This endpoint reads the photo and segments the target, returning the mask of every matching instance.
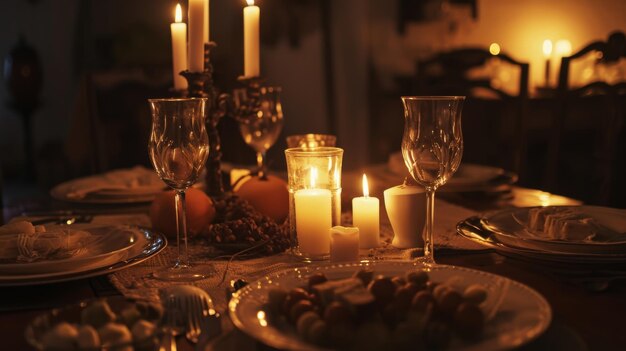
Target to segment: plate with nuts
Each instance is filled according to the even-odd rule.
[[[424,266],[418,262],[382,262],[312,265],[283,271],[263,278],[248,285],[234,294],[229,304],[229,311],[234,324],[244,332],[270,346],[281,349],[302,350],[378,350],[382,349],[417,350],[423,349],[462,350],[506,349],[520,346],[534,339],[545,331],[551,322],[552,312],[545,298],[528,286],[501,276],[466,268],[443,265]]]

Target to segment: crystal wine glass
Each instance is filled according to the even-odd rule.
[[[266,169],[265,156],[267,151],[276,141],[282,129],[283,123],[283,113],[280,99],[281,87],[260,87],[259,107],[256,112],[239,118],[239,123],[240,131],[245,142],[255,150],[257,157],[257,164],[259,172],[259,176],[263,176]],[[243,101],[247,97],[240,95],[246,90],[242,90],[235,96],[237,101]]]
[[[423,263],[434,264],[433,232],[434,218],[434,202],[436,189],[446,183],[459,167],[463,151],[463,140],[461,126],[461,116],[462,108],[465,97],[461,96],[402,96],[405,124],[402,143],[402,152],[405,163],[412,177],[420,184],[425,187],[427,197],[426,216],[426,226],[423,234],[424,240],[424,252]]]
[[[201,279],[206,276],[196,268],[191,266],[188,250],[185,208],[185,190],[196,182],[205,164],[209,152],[208,137],[205,125],[206,98],[190,98],[188,99],[149,99],[152,116],[152,127],[149,144],[149,152],[152,163],[159,177],[176,192],[175,201],[177,232],[177,257],[175,265],[153,273],[156,278],[164,280],[177,281],[188,281]],[[184,246],[184,250],[182,256],[180,241],[182,235]]]

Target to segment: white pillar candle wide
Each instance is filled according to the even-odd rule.
[[[359,229],[355,227],[351,227],[335,226],[330,229],[330,262],[359,261]]]
[[[384,190],[384,196],[385,206],[394,234],[392,245],[398,248],[424,248],[423,232],[425,224],[426,214],[426,198],[424,188],[419,186],[405,185],[400,185]]]
[[[247,0],[248,4],[243,10],[244,24],[244,77],[256,77],[260,76],[260,36],[259,32],[260,18],[260,8],[254,5],[254,0]]]
[[[379,225],[379,199],[375,197],[370,197],[367,181],[367,177],[363,174],[363,188],[364,196],[353,198],[352,204],[353,208],[353,225],[359,229],[359,234],[360,248],[374,248],[379,246],[379,238],[380,234]]]
[[[195,72],[200,72],[204,70],[204,53],[205,31],[205,21],[208,21],[205,3],[209,0],[189,0],[188,17],[189,26],[188,59],[188,66],[190,71]]]
[[[329,253],[330,249],[330,236],[329,231],[332,226],[331,215],[331,194],[330,190],[324,189],[303,189],[295,192],[294,196],[296,216],[296,228],[299,250],[302,254],[309,255],[325,255]]]
[[[177,4],[175,12],[175,22],[171,24],[172,50],[173,79],[174,85],[174,89],[179,90],[187,89],[188,85],[187,80],[179,73],[187,69],[187,27],[186,23],[182,23],[182,12],[180,4]]]

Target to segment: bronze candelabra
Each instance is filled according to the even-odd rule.
[[[239,77],[238,81],[244,86],[232,92],[235,98],[225,93],[220,94],[214,84],[212,76],[213,70],[210,58],[210,50],[216,46],[215,42],[205,43],[204,58],[204,70],[200,72],[192,72],[187,70],[179,73],[188,80],[188,90],[181,93],[188,97],[200,97],[208,99],[208,108],[206,112],[206,124],[210,150],[206,165],[206,174],[207,194],[213,197],[222,197],[224,193],[221,171],[221,144],[217,127],[220,119],[225,116],[230,116],[238,121],[242,119],[255,116],[260,108],[260,91],[263,79],[259,77]]]

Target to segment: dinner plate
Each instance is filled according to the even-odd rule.
[[[442,185],[438,191],[449,192],[458,192],[485,191],[501,185],[512,184],[517,181],[517,175],[511,172],[508,172],[501,168],[482,165],[469,163],[461,163],[457,171],[448,181],[446,184]],[[402,154],[398,152],[390,155],[388,163],[389,168],[394,174],[406,177],[409,173],[404,162]]]
[[[551,308],[545,299],[537,292],[525,285],[507,278],[475,270],[454,266],[436,265],[428,268],[430,279],[436,282],[447,281],[451,279],[462,282],[463,286],[476,283],[484,286],[488,290],[487,311],[487,320],[482,338],[471,342],[466,342],[454,339],[449,349],[468,351],[472,350],[503,349],[518,347],[532,340],[544,332],[551,322]],[[234,294],[229,304],[229,311],[233,323],[244,332],[270,346],[280,349],[303,350],[321,350],[317,346],[307,343],[298,337],[292,327],[288,326],[268,324],[259,312],[267,301],[268,292],[271,288],[279,286],[284,289],[306,286],[308,276],[317,272],[322,272],[330,279],[338,279],[352,276],[359,269],[370,268],[377,274],[382,274],[387,276],[404,275],[407,271],[424,267],[418,263],[408,262],[383,262],[313,265],[283,271],[267,276],[248,285]]]
[[[113,170],[105,173],[75,179],[59,184],[53,188],[50,193],[55,199],[72,202],[83,203],[129,203],[148,202],[152,200],[155,195],[167,188],[165,184],[153,170],[140,166],[133,167],[135,168]],[[84,193],[84,196],[78,196],[74,193]]]
[[[516,258],[521,257],[527,258],[539,263],[553,264],[552,263],[573,265],[580,266],[605,266],[608,264],[621,264],[626,263],[626,253],[581,253],[541,250],[518,246],[508,243],[500,241],[501,236],[498,236],[487,228],[484,227],[480,217],[474,216],[461,221],[457,225],[457,233],[463,237],[481,245],[485,247],[493,249],[504,255]]]
[[[591,206],[552,206],[558,210],[573,210],[592,218],[601,225],[615,232],[615,235],[599,240],[556,240],[548,238],[541,233],[536,233],[530,230],[527,225],[529,221],[529,211],[535,207],[505,209],[485,214],[481,220],[485,228],[493,232],[500,242],[513,246],[553,252],[584,253],[604,254],[609,253],[626,253],[626,211],[612,208]]]
[[[0,273],[0,286],[36,285],[74,280],[97,276],[114,272],[137,264],[157,254],[167,245],[167,241],[164,235],[144,228],[128,226],[135,232],[132,244],[110,255],[106,259],[100,260],[96,259],[88,264],[72,267],[68,267],[64,270],[50,272],[13,274]]]
[[[56,259],[17,263],[8,263],[0,264],[0,275],[22,275],[43,274],[59,272],[65,272],[80,269],[87,269],[96,268],[104,264],[112,264],[126,257],[128,252],[133,246],[138,244],[142,234],[138,228],[127,226],[120,226],[85,224],[75,224],[70,226],[52,225],[47,225],[46,230],[51,231],[63,230],[84,231],[89,232],[92,236],[90,237],[86,247],[82,248],[73,256],[65,259]]]

